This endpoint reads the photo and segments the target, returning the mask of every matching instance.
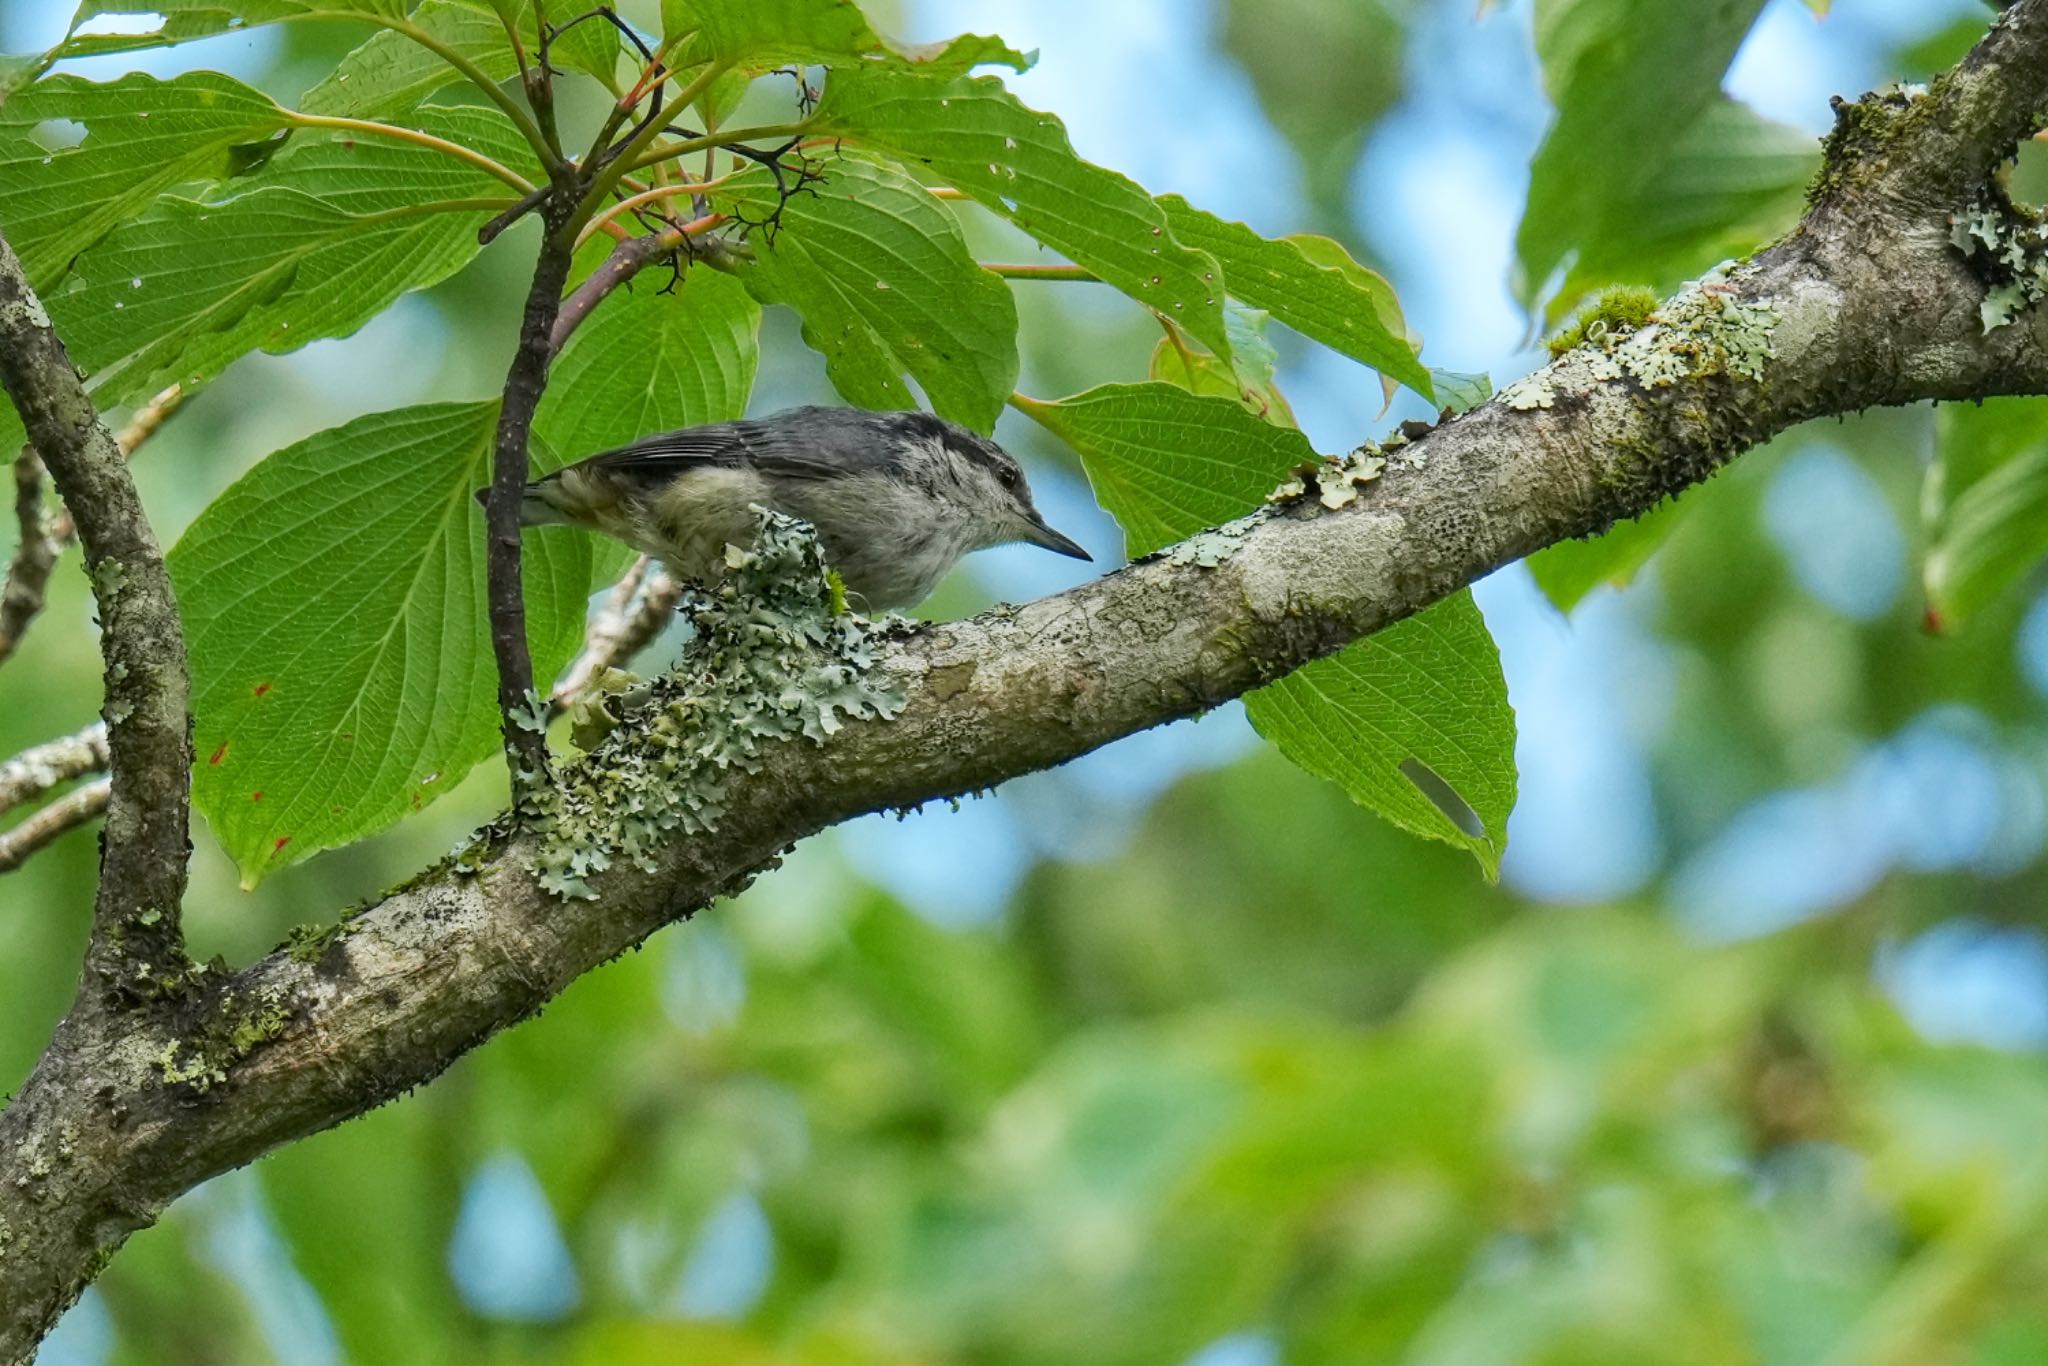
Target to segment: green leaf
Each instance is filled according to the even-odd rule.
[[[1701,0],[1677,6],[1662,0],[1538,0],[1535,16],[1536,45],[1557,118],[1533,162],[1527,208],[1518,234],[1519,294],[1532,303],[1568,255],[1588,240],[1598,240],[1673,160],[1677,131],[1690,128],[1717,98],[1723,74],[1763,5],[1763,0]]]
[[[689,35],[680,48],[679,66],[685,69],[712,60],[756,72],[789,65],[832,64],[879,58],[917,63],[935,74],[956,75],[983,64],[1005,64],[1021,72],[1032,60],[995,38],[965,35],[937,44],[905,44],[886,38],[876,31],[853,0],[662,0],[664,35],[673,41]]]
[[[254,187],[220,204],[166,198],[146,217],[118,229],[77,260],[78,287],[52,295],[47,306],[103,407],[144,396],[175,380],[191,388],[212,380],[229,362],[258,347],[280,354],[319,339],[352,333],[404,293],[445,279],[477,254],[475,229],[489,211],[473,207],[443,211],[442,205],[506,193],[502,184],[463,162],[412,145],[380,139],[295,141],[260,174],[233,184]],[[479,108],[426,109],[417,123],[441,135],[520,162],[523,145],[500,114]]]
[[[1650,181],[1605,205],[1601,219],[1585,226],[1578,239],[1579,252],[1552,306],[1553,320],[1588,294],[1615,283],[1648,284],[1662,294],[1721,260],[1746,253],[1789,230],[1804,210],[1805,190],[1820,165],[1816,141],[1799,130],[1766,119],[1726,96],[1712,100],[1702,115],[1672,141],[1667,160]]]
[[[1937,413],[1937,459],[1930,471],[1922,506],[1930,544],[1923,572],[1930,610],[1943,630],[1961,625],[2031,574],[2048,554],[2048,399],[2000,398],[1977,405],[1945,405]]]
[[[636,288],[612,294],[576,332],[555,363],[533,425],[536,436],[567,461],[627,443],[651,433],[739,418],[745,413],[757,370],[760,309],[737,279],[701,265],[687,271],[679,288],[666,294],[646,275]],[[594,574],[599,583],[616,578],[633,555],[609,540],[593,538]]]
[[[190,635],[197,754],[193,798],[249,884],[291,862],[379,831],[450,789],[498,745],[494,671],[485,606],[483,523],[471,493],[488,479],[498,405],[475,402],[436,404],[367,416],[275,453],[218,498],[175,546],[169,562]],[[525,540],[525,597],[537,678],[552,678],[580,644],[590,577],[589,541],[571,532],[544,529]]]
[[[1132,181],[1076,157],[1061,122],[1023,106],[994,77],[963,77],[948,81],[891,70],[860,67],[833,73],[813,123],[819,135],[837,135],[929,169],[1038,240],[1188,331],[1221,358],[1230,356],[1221,269],[1212,257],[1181,244],[1168,232],[1164,211]]]
[[[0,106],[4,106],[14,93],[36,80],[50,65],[51,59],[48,54],[14,55],[0,53]]]
[[[384,29],[344,56],[336,68],[303,96],[299,107],[306,112],[331,116],[383,119],[411,110],[432,92],[467,79],[438,53],[403,33]],[[410,19],[412,25],[473,63],[489,77],[502,83],[518,73],[517,57],[506,37],[504,15],[511,15],[531,61],[540,50],[531,0],[422,0]],[[618,51],[618,33],[609,24],[593,20],[578,24],[550,48],[550,65],[585,71],[603,80],[613,75]]]
[[[1078,452],[1097,498],[1124,529],[1130,557],[1148,555],[1194,533],[1253,511],[1297,467],[1317,457],[1301,432],[1264,421],[1233,398],[1199,395],[1167,383],[1105,385],[1057,402],[1020,399],[1018,407]]]
[[[1278,387],[1275,376],[1277,353],[1265,334],[1269,315],[1229,300],[1225,317],[1232,336],[1233,364],[1226,364],[1205,351],[1192,350],[1172,335],[1162,339],[1155,347],[1148,373],[1151,380],[1173,384],[1200,395],[1224,397],[1238,402],[1256,415],[1284,426],[1296,426],[1290,406]]]
[[[102,85],[62,73],[31,84],[0,107],[0,219],[37,288],[48,291],[73,257],[140,212],[167,189],[187,182],[218,179],[230,173],[230,149],[269,137],[285,126],[284,112],[264,93],[215,72],[194,72],[167,81],[136,72]],[[73,147],[51,151],[35,139],[36,126],[47,121],[73,121],[85,129],[84,139]]]
[[[1338,784],[1355,800],[1411,831],[1472,851],[1490,877],[1496,876],[1514,793],[1514,722],[1494,645],[1467,591],[1246,697],[1254,724],[1295,763]],[[1124,528],[1132,557],[1147,554],[1259,506],[1265,494],[1315,454],[1300,433],[1262,421],[1232,399],[1198,396],[1166,384],[1105,386],[1057,403],[1024,400],[1019,407],[1079,452],[1098,498]]]
[[[1482,372],[1458,372],[1441,369],[1431,369],[1432,384],[1438,399],[1446,408],[1461,414],[1483,404],[1492,397],[1493,389],[1489,374]]]
[[[1666,542],[1681,520],[1678,501],[1668,501],[1639,518],[1619,522],[1599,537],[1558,542],[1529,557],[1527,563],[1538,586],[1559,610],[1568,613],[1593,590],[1602,586],[1624,587]]]
[[[1174,238],[1210,256],[1222,266],[1227,293],[1309,338],[1362,362],[1433,400],[1431,379],[1408,340],[1395,293],[1387,280],[1354,261],[1340,244],[1326,238],[1264,239],[1241,223],[1230,222],[1195,208],[1177,194],[1159,198]]]
[[[1255,727],[1297,765],[1342,787],[1350,796],[1406,830],[1469,850],[1491,878],[1497,875],[1515,795],[1515,725],[1496,648],[1467,589],[1423,612],[1246,696],[1246,708]]]
[[[764,303],[784,304],[802,317],[804,341],[824,355],[833,385],[851,403],[876,410],[918,407],[904,376],[919,383],[936,412],[988,434],[1019,377],[1016,304],[1008,285],[976,264],[955,216],[916,182],[894,168],[843,155],[826,162],[827,178],[782,204],[779,229],[754,235],[755,261],[742,274],[749,290]],[[762,220],[777,207],[774,186],[752,176],[733,206],[745,216]]]
[[[66,57],[138,50],[169,45],[274,22],[324,18],[403,22],[409,0],[82,0],[72,20],[73,34],[57,50]],[[157,28],[139,33],[77,35],[74,30],[102,15],[153,16],[161,21]]]

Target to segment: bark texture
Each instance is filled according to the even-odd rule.
[[[1978,316],[1986,285],[1950,239],[1950,216],[1996,190],[1993,173],[2035,126],[2048,91],[2048,0],[2017,0],[1971,56],[1923,97],[1883,96],[1844,106],[1809,216],[1785,240],[1663,309],[1707,321],[1645,328],[1622,357],[1582,348],[1420,441],[1421,465],[1395,468],[1337,512],[1309,500],[1232,525],[1214,567],[1162,554],[1057,597],[958,623],[898,630],[881,641],[878,667],[908,700],[894,721],[852,723],[822,745],[792,743],[765,751],[760,772],[732,785],[717,831],[664,845],[651,872],[622,859],[591,879],[597,900],[561,902],[536,884],[544,837],[504,830],[342,923],[323,943],[280,952],[169,1003],[137,1005],[116,1019],[65,1031],[0,1119],[0,1360],[24,1355],[128,1234],[197,1182],[371,1108],[435,1076],[464,1051],[532,1013],[577,976],[749,880],[794,840],[861,813],[962,793],[1069,759],[1121,736],[1216,705],[1418,610],[1514,558],[1642,512],[1794,423],[1882,404],[2048,391],[2048,307],[1987,335]],[[107,838],[137,839],[133,818]]]

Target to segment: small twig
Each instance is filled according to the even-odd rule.
[[[1085,268],[1073,265],[981,263],[981,268],[1002,278],[1059,281],[1099,282],[1099,277]]]
[[[576,329],[611,292],[631,279],[646,267],[667,258],[680,249],[688,249],[691,237],[682,229],[673,228],[660,233],[630,237],[616,246],[609,257],[563,302],[553,324],[550,341],[552,352],[559,353]]]
[[[609,592],[604,606],[589,623],[584,647],[550,697],[553,709],[563,711],[588,694],[607,670],[622,666],[649,644],[673,618],[681,593],[681,584],[643,555]]]
[[[95,722],[76,733],[51,740],[27,750],[0,765],[0,814],[33,800],[74,779],[104,770],[109,760],[105,723]]]
[[[108,805],[111,787],[110,780],[102,779],[77,790],[35,812],[13,828],[0,833],[0,875],[17,870],[33,855],[65,833],[100,816]]]
[[[47,528],[43,492],[44,467],[32,448],[24,448],[14,462],[15,508],[20,538],[0,596],[0,664],[12,655],[27,628],[43,607],[48,580],[59,555],[60,544]]]

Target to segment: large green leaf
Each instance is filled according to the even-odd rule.
[[[1407,338],[1395,292],[1385,279],[1354,261],[1337,242],[1322,238],[1265,239],[1241,223],[1229,222],[1196,208],[1176,194],[1161,197],[1172,234],[1183,243],[1209,255],[1222,266],[1228,295],[1269,313],[1273,319],[1412,388],[1425,397],[1434,399],[1430,376]]]
[[[1409,831],[1468,849],[1494,877],[1506,842],[1506,821],[1515,801],[1515,726],[1496,649],[1469,591],[1462,591],[1423,612],[1246,696],[1247,711],[1255,727],[1300,767],[1339,785],[1355,800]]]
[[[165,190],[190,181],[220,179],[233,169],[233,149],[267,138],[284,126],[284,113],[267,95],[217,72],[194,72],[166,81],[138,72],[101,85],[63,73],[40,80],[0,105],[0,222],[38,289],[48,290],[72,259],[119,224],[132,219]],[[39,123],[70,120],[85,129],[84,139],[75,146],[51,151],[33,136]]]
[[[1764,0],[1696,0],[1682,5],[1663,0],[1538,0],[1535,19],[1537,49],[1558,117],[1532,163],[1528,202],[1518,236],[1520,294],[1532,302],[1571,252],[1608,231],[1670,163],[1681,131],[1691,128],[1717,98],[1723,73],[1762,7]]]
[[[1077,157],[1059,120],[1024,107],[995,77],[932,78],[894,70],[859,67],[832,73],[814,127],[925,167],[1073,261],[1182,327],[1223,358],[1229,357],[1222,273],[1214,258],[1185,246],[1169,233],[1164,211],[1132,181]]]
[[[1945,405],[1937,415],[1937,460],[1930,470],[1923,505],[1929,543],[1923,574],[1930,609],[1943,628],[1959,626],[2035,570],[2048,554],[2048,399],[2002,397],[1977,406]]]
[[[1099,502],[1122,525],[1131,557],[1147,555],[1203,529],[1250,513],[1297,467],[1317,457],[1301,432],[1262,420],[1232,398],[1198,394],[1168,383],[1105,385],[1057,402],[1019,400],[1019,408],[1078,452]]]
[[[1226,320],[1231,329],[1234,364],[1228,365],[1208,353],[1193,350],[1170,334],[1156,344],[1147,375],[1153,380],[1174,384],[1197,394],[1226,397],[1238,401],[1254,414],[1286,426],[1295,426],[1291,408],[1276,382],[1278,354],[1266,334],[1268,315],[1234,300],[1227,303]]]
[[[954,75],[981,64],[1004,64],[1023,71],[1031,60],[996,38],[967,35],[934,44],[904,44],[885,37],[875,30],[854,0],[662,0],[665,37],[680,43],[680,66],[687,67],[714,60],[754,72],[789,65],[833,64],[876,59],[894,59],[918,63],[936,74]]]
[[[196,387],[251,350],[288,351],[318,339],[350,334],[406,292],[444,279],[476,255],[475,228],[489,210],[451,207],[478,196],[504,195],[502,185],[467,164],[409,144],[375,140],[316,140],[296,142],[260,175],[235,184],[256,187],[218,205],[168,198],[144,218],[116,230],[76,262],[78,286],[48,299],[49,310],[104,407],[148,395],[172,380]],[[419,122],[432,131],[516,160],[523,145],[494,110],[424,109]]]
[[[336,68],[303,96],[299,107],[310,114],[385,119],[410,110],[435,91],[466,78],[439,53],[405,33],[386,30],[376,33],[342,59]],[[540,48],[531,0],[423,0],[410,17],[411,25],[463,57],[493,80],[504,81],[516,75],[519,66],[504,29],[507,16],[518,29],[530,61]],[[550,48],[550,65],[583,70],[604,80],[613,75],[618,51],[618,33],[611,25],[593,19],[576,25]]]
[[[904,377],[916,380],[936,411],[984,433],[990,432],[1019,375],[1015,297],[1005,282],[976,265],[956,218],[916,182],[894,168],[843,155],[827,162],[827,178],[782,204],[779,229],[756,235],[754,263],[743,273],[748,287],[763,302],[787,305],[802,317],[804,340],[824,355],[833,385],[852,403],[875,410],[919,407]],[[773,186],[760,176],[734,202],[739,212],[763,219],[776,207]]]
[[[249,883],[302,857],[379,831],[448,790],[497,746],[496,677],[485,609],[483,521],[471,493],[489,478],[496,403],[439,403],[367,416],[271,455],[212,504],[173,549],[169,562],[189,632],[197,751],[193,799]],[[526,603],[537,678],[552,678],[580,643],[590,576],[590,541],[568,530],[542,529],[526,538]]]
[[[535,419],[535,434],[566,461],[628,443],[651,433],[743,417],[757,372],[760,309],[737,279],[706,267],[689,269],[678,289],[665,293],[646,275],[636,290],[614,294],[580,327],[555,363]],[[633,556],[615,543],[599,537],[593,541],[593,573],[599,582],[616,578]]]
[[[329,18],[403,22],[410,0],[81,0],[72,22],[73,30],[100,16],[152,16],[160,21],[157,28],[137,33],[114,33],[72,36],[58,50],[66,56],[137,50],[183,42],[264,24],[292,20]]]
[[[1789,230],[1804,209],[1805,189],[1820,164],[1816,140],[1797,129],[1765,119],[1740,102],[1716,97],[1696,120],[1674,138],[1665,163],[1649,181],[1607,205],[1599,222],[1587,225],[1577,239],[1578,253],[1550,311],[1557,317],[1587,295],[1609,284],[1648,284],[1663,294],[1723,259],[1743,255]]]
[[[1469,849],[1492,877],[1505,844],[1505,821],[1514,801],[1514,723],[1495,647],[1466,591],[1247,697],[1253,723],[1295,763],[1340,785],[1352,798],[1406,829]],[[1261,420],[1231,398],[1202,396],[1168,384],[1105,386],[1057,403],[1025,401],[1018,406],[1078,451],[1099,499],[1125,529],[1130,554],[1144,555],[1258,507],[1265,493],[1315,453],[1299,432]]]

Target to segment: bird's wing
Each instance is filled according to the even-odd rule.
[[[735,421],[651,435],[624,446],[589,457],[582,464],[622,475],[653,479],[671,479],[693,467],[750,468],[786,478],[825,478],[841,472],[825,451],[793,441],[777,429],[754,421]]]

